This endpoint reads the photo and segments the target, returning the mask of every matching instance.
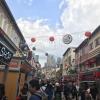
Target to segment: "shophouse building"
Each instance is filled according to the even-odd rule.
[[[5,84],[5,94],[8,98],[8,100],[15,100],[16,96],[19,92],[21,87],[23,86],[24,82],[26,82],[27,77],[26,77],[30,71],[31,71],[33,66],[29,63],[29,60],[31,60],[31,55],[29,55],[29,51],[30,51],[22,34],[16,23],[16,22],[7,4],[5,0],[0,0],[0,83]],[[25,55],[27,56],[24,56]]]

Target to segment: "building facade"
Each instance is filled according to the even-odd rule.
[[[91,37],[86,39],[76,48],[75,52],[76,54],[75,59],[75,63],[77,67],[78,70],[81,71],[85,71],[89,69],[94,69],[99,67],[100,65],[100,26],[98,27],[97,28],[92,34]]]
[[[100,87],[100,27],[99,25],[94,31],[89,38],[86,39],[76,48],[75,53],[76,53],[75,60],[75,64],[77,69],[78,75],[78,77],[79,75],[78,80],[81,82],[88,81],[86,82],[92,81],[97,82],[99,84],[98,87]]]
[[[69,47],[63,55],[63,75],[67,75],[67,70],[70,68],[74,67],[75,63],[75,47],[70,47],[70,49]]]
[[[29,60],[31,60],[32,59],[27,59],[25,58],[30,57],[28,52],[29,50],[28,45],[26,51],[25,49],[23,53],[23,49],[26,45],[26,42],[21,32],[18,27],[14,18],[5,0],[0,0],[0,83],[4,84],[5,85],[5,89],[6,93],[5,94],[8,98],[8,100],[15,100],[17,93],[18,95],[19,90],[23,85],[26,79],[26,75],[33,69],[30,69],[34,66],[30,65]],[[24,56],[25,55],[27,56]]]

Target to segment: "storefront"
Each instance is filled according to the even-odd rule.
[[[6,76],[8,69],[8,65],[10,62],[13,56],[13,52],[6,46],[8,45],[6,45],[2,42],[0,40],[0,74],[1,72],[0,77],[1,75],[0,80],[1,83],[5,83],[6,81],[6,80],[7,74]]]
[[[14,44],[8,37],[0,27],[0,83],[4,85],[5,89],[5,95],[7,95],[7,87],[11,86],[9,85],[13,86],[14,85],[8,84],[8,83],[9,79],[8,81],[9,77],[9,62],[10,64],[12,57],[13,59],[13,56],[15,53],[17,49],[17,48]],[[14,81],[12,81],[12,84],[13,84]],[[11,87],[10,90],[12,90]],[[11,76],[13,77],[12,74]]]
[[[94,68],[90,70],[83,72],[82,71],[79,75],[80,80],[80,84],[85,86],[86,87],[90,85],[96,84],[97,87],[100,92],[100,67],[96,67],[98,68]]]
[[[26,83],[29,79],[29,78],[32,79],[32,76],[29,77],[27,75],[28,73],[32,71],[32,66],[25,60],[21,57],[13,57],[9,65],[9,72],[7,78],[6,86],[10,86],[6,88],[7,92],[6,90],[6,94],[8,98],[8,100],[15,100],[16,96],[20,94],[20,90],[21,90],[25,82]],[[27,76],[28,78],[27,80]]]
[[[81,72],[79,76],[80,76],[80,81],[93,81],[100,80],[100,67],[96,68],[94,68],[90,70],[83,72]]]

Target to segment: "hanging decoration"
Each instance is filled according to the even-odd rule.
[[[31,49],[35,51],[36,49],[36,47],[34,47]]]
[[[31,41],[34,42],[36,41],[36,38],[33,37],[32,39],[31,37]]]
[[[70,44],[72,41],[72,36],[69,34],[67,34],[63,36],[63,43],[66,44]]]
[[[89,38],[91,36],[91,32],[87,31],[86,33],[85,31],[85,36]]]
[[[45,56],[48,56],[48,53],[45,53]]]
[[[49,39],[52,43],[55,39],[53,36],[50,36]]]

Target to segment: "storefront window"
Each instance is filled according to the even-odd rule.
[[[96,39],[95,42],[95,43],[96,48],[99,44],[100,45],[100,37]]]

